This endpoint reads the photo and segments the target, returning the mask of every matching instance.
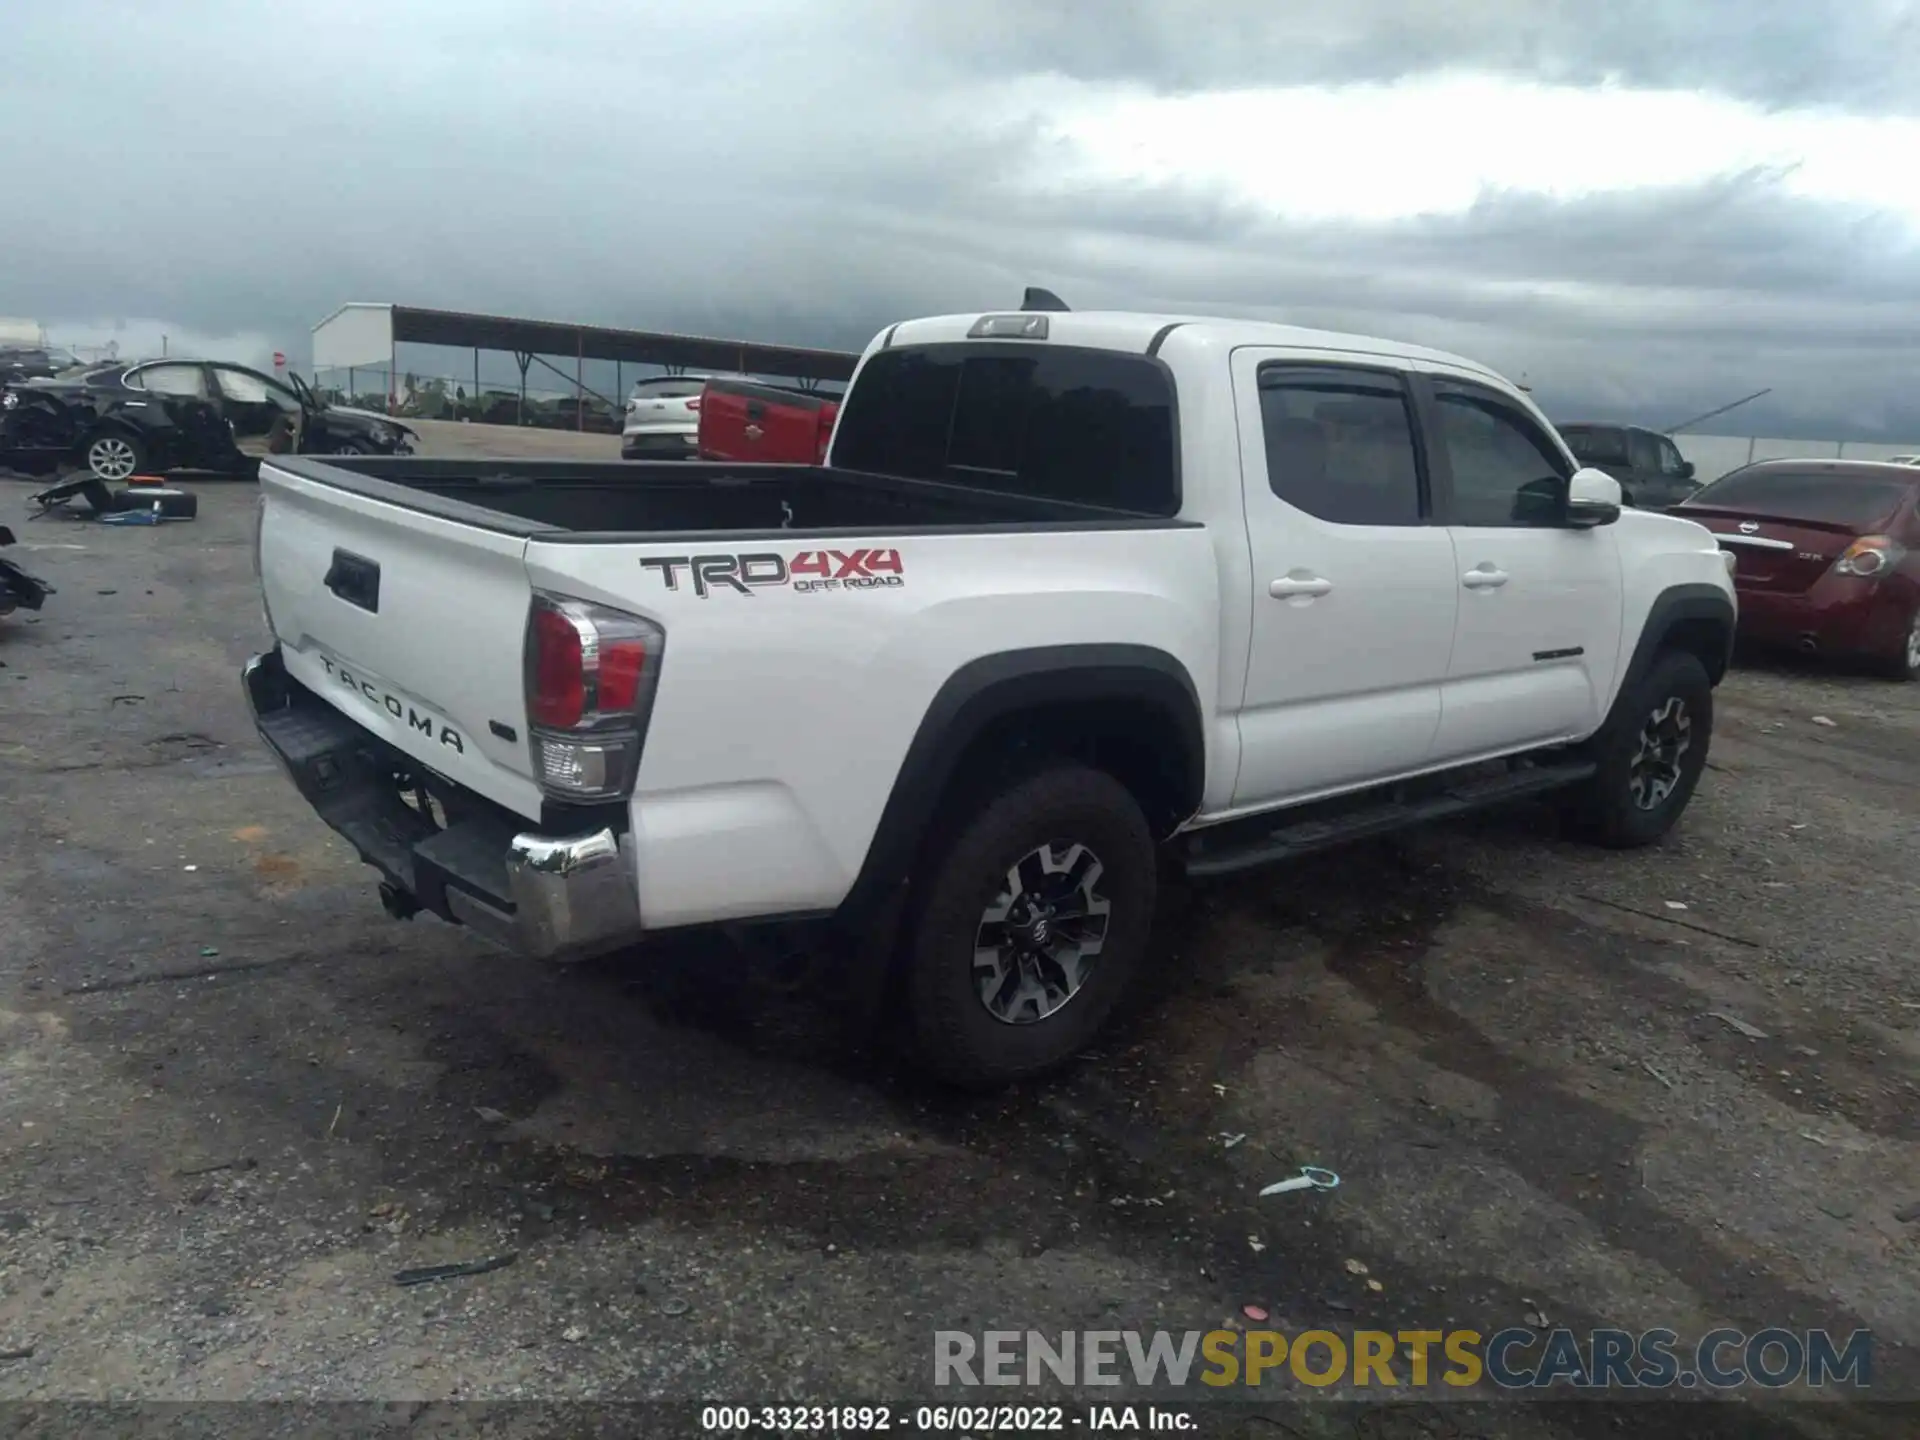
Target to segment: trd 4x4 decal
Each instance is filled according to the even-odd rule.
[[[705,599],[717,589],[728,589],[746,595],[767,586],[786,586],[799,593],[900,587],[904,582],[902,560],[898,550],[862,548],[846,551],[829,549],[800,551],[789,558],[777,552],[766,552],[641,558],[641,567],[659,572],[668,590],[679,590],[683,574],[689,578],[694,595]]]

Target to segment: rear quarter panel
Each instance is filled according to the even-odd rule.
[[[910,744],[937,691],[961,666],[988,654],[1047,646],[1124,643],[1160,648],[1185,666],[1201,699],[1203,728],[1213,729],[1219,602],[1211,538],[1199,527],[1170,528],[715,539],[670,544],[533,540],[525,555],[532,586],[612,605],[657,621],[667,634],[659,683],[631,807],[643,915],[649,928],[761,915],[829,910],[843,899],[857,877]],[[766,556],[754,573],[788,578],[747,588],[695,584],[686,562],[702,554]]]

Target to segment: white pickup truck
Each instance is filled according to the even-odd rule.
[[[1606,845],[1645,845],[1674,825],[1701,775],[1736,618],[1727,558],[1698,524],[1621,508],[1617,482],[1576,462],[1524,393],[1475,362],[1403,345],[1262,322],[1056,311],[929,318],[894,325],[862,356],[824,467],[275,457],[264,463],[257,559],[275,648],[247,663],[244,683],[262,735],[317,811],[377,869],[390,913],[428,911],[537,957],[580,958],[695,924],[832,919],[889,937],[877,969],[923,1063],[958,1084],[989,1085],[1050,1068],[1086,1045],[1148,954],[1160,860],[1214,875],[1479,806],[1551,791],[1577,827]]]

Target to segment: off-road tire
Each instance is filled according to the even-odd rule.
[[[1689,652],[1670,650],[1660,653],[1642,676],[1621,693],[1606,724],[1589,745],[1589,755],[1598,763],[1595,774],[1569,794],[1565,812],[1576,834],[1608,848],[1637,848],[1657,842],[1671,829],[1684,811],[1706,765],[1712,729],[1714,688],[1700,659]],[[1635,756],[1651,719],[1677,699],[1687,722],[1688,744],[1677,760],[1677,776],[1663,799],[1646,808],[1634,796]]]
[[[198,499],[196,493],[169,487],[147,486],[131,486],[112,492],[111,509],[116,512],[139,511],[151,511],[157,505],[161,518],[186,520],[197,517]]]
[[[947,1084],[985,1091],[1056,1069],[1088,1045],[1124,994],[1146,950],[1156,900],[1157,858],[1154,840],[1140,806],[1126,788],[1108,773],[1076,764],[1059,764],[1017,780],[955,820],[933,842],[903,937],[901,991],[912,1056],[921,1068]],[[1087,968],[1085,980],[1064,1004],[1044,1017],[1015,1025],[990,1012],[976,985],[973,960],[984,912],[1000,893],[1010,868],[1039,847],[1083,845],[1100,861],[1100,888],[1108,905],[1104,943]]]

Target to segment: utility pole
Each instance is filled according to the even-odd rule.
[[[1767,387],[1730,403],[1696,416],[1666,429],[1663,433],[1670,436],[1708,419],[1717,417],[1761,397],[1771,393],[1771,387]]]

